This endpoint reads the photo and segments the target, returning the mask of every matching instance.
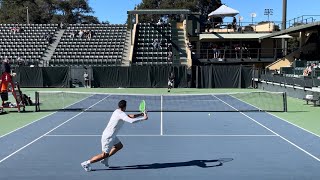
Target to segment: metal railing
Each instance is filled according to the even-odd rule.
[[[260,79],[260,80],[268,82],[276,83],[286,85],[297,86],[305,88],[317,87],[320,86],[320,79],[319,79],[315,77],[308,77],[310,76],[304,77],[292,77],[284,76],[280,74],[261,74]]]
[[[293,27],[306,24],[312,23],[319,20],[320,19],[320,15],[302,15],[304,16],[300,16],[292,19],[287,22],[287,26],[289,26],[286,28]]]
[[[242,48],[238,49],[234,48],[226,48],[224,49],[200,49],[200,54],[197,56],[201,59],[238,59],[240,60],[245,59],[249,59],[260,60],[264,58],[266,58],[274,60],[284,57],[284,53],[286,49],[289,54],[291,51],[287,49],[277,48]]]
[[[207,33],[209,28],[210,30],[208,31],[213,32],[224,32],[228,33],[235,32],[239,33],[250,32],[271,32],[278,31],[281,29],[282,23],[281,21],[258,22],[243,22],[239,21],[241,22],[237,22],[237,24],[233,24],[232,22],[211,22],[210,24],[206,23],[205,33],[206,31]]]

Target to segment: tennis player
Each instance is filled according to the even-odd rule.
[[[125,113],[126,107],[126,102],[125,100],[121,100],[118,104],[119,108],[114,111],[107,126],[103,132],[101,140],[102,149],[102,153],[97,155],[93,157],[89,160],[82,162],[81,165],[87,172],[91,171],[91,164],[99,161],[107,167],[109,166],[108,163],[108,159],[113,155],[123,148],[123,144],[120,141],[117,136],[116,136],[119,131],[125,122],[134,123],[140,121],[149,119],[146,113],[137,114],[133,115],[128,115]]]
[[[175,77],[173,72],[171,72],[170,76],[169,74],[168,83],[168,92],[170,92],[170,91],[173,87]]]

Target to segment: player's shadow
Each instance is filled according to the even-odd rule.
[[[203,168],[209,168],[223,166],[224,163],[229,162],[233,160],[233,158],[220,158],[222,159],[210,160],[195,160],[183,162],[163,163],[144,164],[140,165],[122,166],[113,166],[106,169],[96,169],[92,171],[111,170],[124,170],[143,169],[162,169],[167,168],[180,167],[195,166]]]

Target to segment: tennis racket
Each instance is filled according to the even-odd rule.
[[[145,113],[146,111],[146,104],[145,100],[142,100],[140,103],[139,107],[139,111],[142,113]]]

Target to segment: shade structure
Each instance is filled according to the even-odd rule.
[[[233,17],[237,15],[238,13],[239,15],[239,11],[236,10],[229,7],[225,5],[223,5],[221,6],[217,9],[209,14],[208,16],[211,17],[223,17],[221,18],[228,17]]]

